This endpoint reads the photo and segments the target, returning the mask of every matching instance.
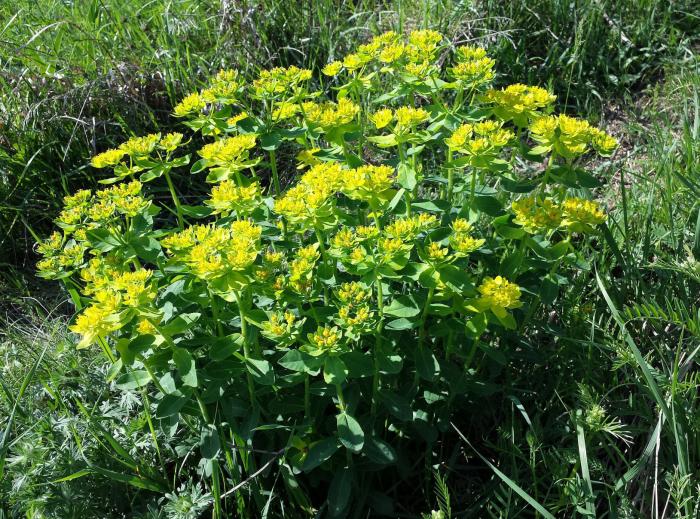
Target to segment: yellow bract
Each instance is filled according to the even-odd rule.
[[[521,225],[526,232],[534,234],[540,232],[544,232],[555,229],[561,224],[562,218],[562,214],[561,207],[556,204],[551,198],[546,198],[542,199],[536,196],[532,196],[523,198],[512,203],[512,209],[515,214],[514,223]]]
[[[206,145],[198,152],[200,156],[212,164],[225,166],[235,164],[247,158],[248,151],[255,147],[256,137],[254,134],[246,134],[221,139]]]
[[[254,182],[247,186],[239,186],[229,180],[225,180],[213,188],[210,199],[204,203],[213,208],[213,214],[222,214],[227,215],[234,212],[239,216],[246,216],[253,212],[261,203],[261,188],[258,182]]]
[[[604,223],[607,217],[599,205],[595,202],[578,198],[569,198],[562,203],[563,217],[562,225],[567,226],[571,231],[578,232],[593,232],[595,226]]]
[[[478,288],[478,292],[482,295],[479,299],[480,304],[486,309],[490,310],[498,317],[505,318],[508,309],[513,309],[522,306],[520,299],[521,293],[520,288],[515,284],[500,276],[493,277],[486,277]]]

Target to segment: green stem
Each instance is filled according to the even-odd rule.
[[[471,173],[470,190],[470,199],[469,204],[470,210],[473,208],[475,196],[476,182],[476,170],[472,169]]]
[[[178,223],[180,229],[184,229],[184,225],[183,220],[182,211],[179,199],[175,190],[169,171],[166,169],[164,173],[165,178],[172,198],[176,208]]]
[[[224,333],[223,334],[223,329],[218,309],[218,306],[216,302],[215,297],[209,289],[207,289],[212,310],[213,318],[215,322],[215,329],[218,337],[223,337]]]
[[[310,419],[310,377],[308,373],[306,373],[304,383],[304,415],[306,420]]]
[[[371,408],[370,413],[373,421],[376,415],[376,411],[378,402],[378,395],[380,384],[380,377],[378,359],[379,350],[381,346],[381,335],[383,327],[383,314],[384,308],[382,282],[381,277],[375,271],[375,281],[377,288],[377,300],[379,320],[375,334],[375,346],[373,358],[373,374],[372,387]]]
[[[241,325],[241,335],[243,342],[244,352],[244,356],[246,363],[246,374],[249,397],[252,406],[255,407],[256,403],[254,386],[254,382],[251,374],[248,368],[248,361],[250,357],[250,351],[248,338],[246,316],[244,307],[241,300],[241,296],[238,292],[234,292],[235,299],[238,306]]]
[[[335,384],[338,399],[339,403],[339,407],[341,412],[345,412],[346,408],[346,404],[344,398],[341,384]]]
[[[451,202],[453,190],[454,176],[454,172],[452,167],[448,166],[448,182],[446,194],[446,200]],[[452,162],[453,150],[448,148],[447,155],[447,163],[449,164]]]
[[[273,180],[276,195],[279,196],[281,192],[281,188],[277,169],[276,158],[276,154],[274,150],[270,150],[269,155],[270,159],[270,163]]]

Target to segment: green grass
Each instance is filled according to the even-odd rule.
[[[561,107],[611,122],[624,147],[611,159],[590,165],[595,174],[610,181],[598,194],[611,210],[606,233],[600,238],[592,271],[573,280],[569,296],[548,313],[537,313],[532,329],[507,365],[475,382],[469,416],[459,418],[459,434],[445,433],[430,461],[417,454],[425,482],[411,488],[398,484],[392,497],[411,518],[448,501],[453,517],[536,517],[538,507],[557,517],[697,517],[700,510],[700,411],[698,402],[700,329],[700,75],[698,14],[692,1],[536,0],[532,2],[461,1],[349,2],[241,2],[238,11],[229,2],[108,0],[73,4],[49,0],[38,2],[0,3],[0,238],[4,312],[0,331],[0,517],[84,517],[86,505],[94,517],[193,517],[210,503],[194,479],[172,481],[167,497],[128,484],[122,476],[169,468],[179,457],[174,450],[198,441],[150,431],[143,393],[113,388],[100,352],[75,352],[63,318],[38,310],[29,295],[47,307],[63,295],[33,278],[33,233],[44,235],[66,192],[96,185],[96,173],[86,165],[89,156],[129,134],[170,128],[169,109],[178,98],[221,67],[234,66],[246,71],[281,64],[322,65],[377,29],[428,26],[443,31],[455,41],[474,41],[490,46],[508,80],[548,82],[560,95]],[[273,475],[260,485],[278,504]],[[434,469],[445,477],[434,492]],[[247,487],[236,499],[248,500],[253,492]],[[57,313],[71,313],[67,303]]]

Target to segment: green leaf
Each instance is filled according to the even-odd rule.
[[[364,433],[360,425],[355,418],[345,412],[336,415],[337,428],[340,441],[347,449],[353,452],[360,452],[364,444]]]
[[[291,371],[309,373],[307,374],[314,376],[319,373],[321,362],[318,358],[312,356],[299,350],[290,350],[278,360],[278,364]]]
[[[408,318],[416,316],[421,313],[421,308],[412,296],[398,296],[393,300],[389,306],[384,308],[384,314],[397,317]]]
[[[371,376],[374,369],[373,360],[370,354],[359,351],[353,351],[343,354],[342,359],[348,369],[348,378],[361,378]]]
[[[414,359],[416,364],[416,369],[421,378],[430,381],[434,380],[440,371],[440,366],[436,357],[431,350],[423,346],[415,349]]]
[[[348,370],[345,364],[339,357],[332,356],[327,358],[324,364],[324,379],[327,384],[342,384],[346,379],[348,374]]]
[[[264,385],[273,385],[275,381],[274,372],[270,364],[267,360],[248,358],[246,361],[247,368],[257,383]]]
[[[190,387],[197,387],[198,383],[197,372],[194,358],[192,356],[189,352],[183,348],[173,348],[173,360],[175,363],[183,384]]]
[[[214,459],[220,454],[220,441],[216,426],[209,424],[203,426],[200,438],[200,450],[203,458],[208,459]]]
[[[386,327],[387,329],[399,331],[413,329],[419,325],[419,321],[415,320],[411,320],[404,318],[400,318],[391,321],[387,323]]]
[[[274,151],[279,147],[281,140],[280,136],[278,132],[270,132],[260,136],[260,142],[261,148],[267,151]]]
[[[336,472],[329,489],[328,496],[328,509],[332,517],[341,516],[345,511],[349,503],[352,491],[353,473],[351,468],[345,467]]]
[[[117,387],[122,390],[131,390],[146,386],[151,380],[150,376],[146,370],[139,370],[137,371],[131,371],[120,376],[116,382]]]
[[[378,464],[385,465],[389,465],[395,463],[397,459],[397,454],[393,447],[385,441],[376,437],[372,436],[367,438],[363,451],[371,461]]]
[[[493,196],[476,196],[474,199],[474,207],[478,210],[490,216],[497,216],[502,214],[502,204]]]
[[[378,367],[381,374],[396,374],[401,371],[403,364],[403,357],[397,354],[380,350],[375,352]]]
[[[379,399],[382,404],[393,416],[402,421],[409,421],[413,418],[413,414],[410,403],[406,398],[396,393],[384,390],[379,393]]]
[[[311,444],[302,467],[303,472],[308,472],[319,466],[331,457],[339,449],[338,440],[334,437],[329,437]]]
[[[414,189],[417,184],[417,173],[414,168],[405,163],[401,163],[398,167],[397,172],[397,181],[400,187],[410,191]]]
[[[177,415],[183,407],[187,404],[189,397],[182,394],[182,393],[177,392],[170,394],[166,394],[157,405],[156,412],[156,417],[163,419],[172,416]]]

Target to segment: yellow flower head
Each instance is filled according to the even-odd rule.
[[[337,327],[331,327],[326,326],[322,327],[319,327],[315,333],[309,335],[309,341],[312,346],[317,349],[319,353],[328,352],[335,352],[339,350],[342,334]]]
[[[337,296],[341,304],[351,307],[355,307],[363,305],[370,300],[372,293],[371,289],[357,282],[348,282],[342,284],[337,292]]]
[[[528,86],[521,84],[515,84],[506,87],[500,90],[489,90],[484,95],[485,101],[494,105],[494,113],[500,118],[505,121],[512,120],[518,127],[525,127],[530,119],[535,118],[541,115],[538,111],[548,107],[556,100],[556,97],[543,88],[534,86]]]
[[[482,59],[487,57],[487,52],[484,48],[476,46],[467,45],[457,47],[456,52],[456,56],[458,61],[474,61]]]
[[[300,106],[295,103],[284,101],[277,104],[277,107],[273,110],[272,115],[272,119],[276,122],[284,120],[291,118],[297,114],[300,110]]]
[[[110,149],[95,156],[91,160],[91,165],[96,168],[100,169],[108,167],[113,167],[120,163],[122,159],[126,152],[120,148],[118,149]]]
[[[493,277],[486,277],[478,288],[478,292],[482,295],[479,299],[480,304],[486,309],[490,310],[498,317],[502,318],[506,316],[507,310],[517,308],[522,306],[520,299],[521,293],[520,288],[515,284],[500,276]]]
[[[243,111],[229,118],[228,118],[226,122],[229,127],[233,127],[237,125],[237,123],[247,118],[248,118],[248,116],[247,112]]]
[[[199,93],[195,92],[187,96],[178,104],[174,107],[174,115],[177,117],[183,117],[195,114],[198,114],[202,112],[206,106],[206,102]]]
[[[396,43],[387,46],[383,48],[379,55],[379,60],[384,63],[389,64],[393,63],[397,61],[401,58],[404,53],[404,45],[400,43]]]
[[[439,32],[431,30],[418,30],[412,32],[409,36],[409,43],[417,49],[421,56],[425,58],[432,57],[439,45],[442,41],[443,37]]]
[[[366,165],[354,169],[345,171],[342,178],[342,185],[341,190],[349,197],[353,199],[369,201],[377,198],[377,196],[391,188],[394,181],[394,168],[387,166],[383,166]]]
[[[211,198],[205,202],[208,205],[214,209],[213,214],[223,214],[227,215],[235,211],[238,216],[246,216],[253,212],[262,203],[261,196],[261,188],[259,183],[254,182],[247,186],[239,186],[235,183],[229,180],[225,180],[212,189]]]
[[[447,248],[443,247],[437,242],[431,242],[427,248],[426,251],[429,262],[434,263],[441,263],[448,259],[449,254],[449,250]]]
[[[123,324],[120,320],[118,313],[120,302],[118,295],[103,293],[100,297],[96,297],[96,302],[89,306],[78,316],[74,325],[70,326],[70,330],[82,336],[77,345],[78,349],[84,348],[95,342],[99,337],[103,338],[121,328]]]
[[[541,199],[535,196],[531,196],[523,198],[512,203],[512,208],[515,215],[514,222],[522,226],[525,231],[532,234],[543,232],[557,228],[561,224],[562,218],[562,209],[550,198]]]
[[[159,145],[161,148],[167,152],[171,152],[175,150],[181,144],[183,137],[182,133],[173,132],[175,133],[170,133],[161,138]]]
[[[253,134],[245,134],[224,138],[206,145],[198,152],[200,156],[212,164],[225,166],[234,165],[247,159],[249,150],[254,148],[256,141],[256,136]]]
[[[458,61],[450,70],[451,75],[460,82],[465,87],[475,88],[493,80],[495,76],[494,68],[496,61],[488,57],[484,57],[479,59],[471,61]]]
[[[593,201],[577,198],[568,198],[562,203],[563,217],[562,225],[566,226],[570,230],[574,232],[594,232],[594,227],[605,222],[607,218],[600,205]]]
[[[343,63],[339,61],[333,61],[325,66],[322,70],[322,72],[324,75],[333,77],[339,74],[343,67]]]
[[[445,143],[449,148],[454,150],[464,148],[468,140],[473,134],[473,125],[467,123],[460,126],[453,132],[451,136],[445,139]]]
[[[371,121],[372,121],[377,129],[380,129],[385,127],[392,121],[393,117],[393,112],[389,108],[385,108],[376,112],[370,116]]]
[[[416,108],[408,106],[403,106],[396,110],[395,115],[397,122],[397,132],[409,131],[413,128],[427,121],[431,115],[423,108]]]
[[[124,153],[133,157],[144,157],[149,155],[156,147],[160,140],[160,134],[151,134],[141,137],[133,137],[118,147]]]

